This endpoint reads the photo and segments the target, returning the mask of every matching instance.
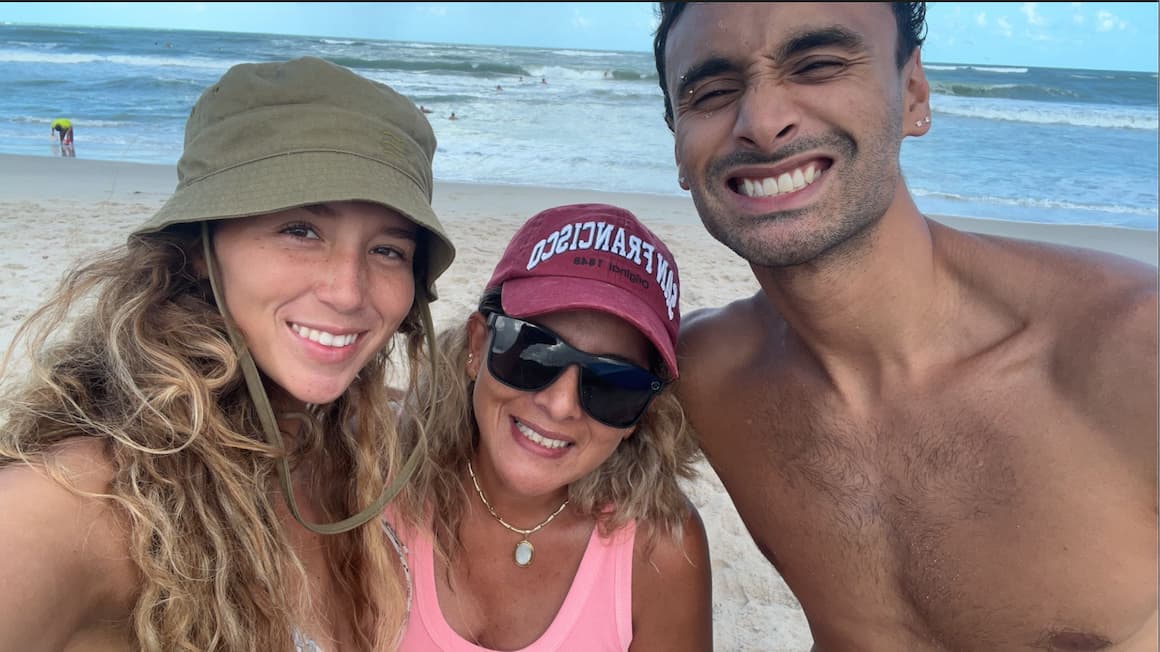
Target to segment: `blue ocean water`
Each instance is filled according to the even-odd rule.
[[[672,137],[663,123],[663,106],[651,53],[430,44],[297,36],[158,30],[0,25],[0,153],[51,156],[50,120],[67,116],[75,122],[77,157],[172,164],[180,157],[184,119],[200,92],[235,63],[317,55],[389,84],[428,109],[439,143],[434,169],[438,180],[678,194]],[[1157,75],[1148,73],[936,64],[925,65],[932,86],[933,125],[929,135],[903,144],[903,170],[922,210],[932,213],[1039,222],[1115,225],[1155,230],[1157,226]]]

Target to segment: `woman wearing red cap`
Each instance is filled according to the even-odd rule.
[[[599,203],[555,207],[533,217],[515,235],[488,283],[478,308],[462,326],[440,334],[435,378],[421,379],[449,389],[432,415],[413,408],[410,414],[430,417],[426,434],[427,458],[390,512],[408,549],[412,603],[402,651],[707,650],[712,648],[711,574],[705,535],[699,516],[680,490],[677,479],[690,477],[696,446],[669,385],[677,376],[675,345],[679,323],[679,280],[674,259],[663,243],[628,211]],[[421,439],[403,423],[403,440],[414,446]]]

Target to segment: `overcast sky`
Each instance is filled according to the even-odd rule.
[[[550,47],[649,52],[655,20],[653,3],[492,3],[486,2],[432,3],[187,3],[55,2],[51,3],[0,3],[0,22],[215,30],[451,43]],[[928,62],[1157,71],[1157,3],[1082,2],[1062,3],[972,3],[940,2],[928,4],[929,35],[922,57]]]

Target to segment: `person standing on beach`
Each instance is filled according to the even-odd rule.
[[[435,297],[434,282],[453,261],[454,251],[431,206],[435,136],[426,118],[407,97],[340,66],[309,56],[291,61],[234,65],[198,99],[187,121],[177,187],[168,201],[121,246],[80,264],[20,330],[8,353],[27,343],[28,374],[5,373],[0,405],[0,648],[11,650],[346,652],[394,649],[406,617],[408,589],[401,549],[382,517],[384,507],[419,462],[421,451],[404,464],[385,378],[404,363],[414,379],[420,355],[428,356],[434,340],[429,304]],[[410,403],[429,406],[438,394],[434,385]]]
[[[680,177],[708,231],[749,263],[762,290],[750,298],[690,314],[681,329],[679,393],[707,454],[757,544],[800,600],[818,650],[1157,650],[1157,269],[1111,254],[955,231],[919,213],[900,170],[900,142],[932,129],[928,87],[919,54],[925,30],[925,3],[662,3],[653,48]]]
[[[70,119],[63,118],[59,118],[53,120],[50,126],[50,136],[56,137],[59,134],[59,140],[61,155],[68,157],[75,157],[74,134],[74,128]]]

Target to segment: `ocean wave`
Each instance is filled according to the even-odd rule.
[[[606,87],[599,87],[589,90],[585,94],[585,98],[597,98],[614,100],[620,102],[630,102],[634,104],[641,102],[653,102],[660,101],[660,92],[658,87],[638,87],[634,85],[630,87],[610,85]]]
[[[79,127],[97,128],[136,127],[142,126],[139,120],[120,121],[112,120],[79,120],[74,118],[73,121]],[[57,117],[54,113],[51,117],[41,116],[8,116],[3,119],[3,122],[13,124],[48,124],[52,118]]]
[[[562,49],[564,50],[551,50],[551,54],[575,57],[614,57],[619,56],[618,53],[612,52],[590,51],[585,51]]]
[[[529,73],[534,77],[544,77],[550,80],[554,78],[569,80],[592,81],[601,81],[611,79],[617,81],[654,83],[657,77],[655,72],[648,74],[629,69],[606,69],[574,68],[565,66],[547,65],[528,66]]]
[[[1007,74],[1024,74],[1028,72],[1028,68],[1018,67],[1002,67],[980,66],[967,66],[966,68],[974,71]]]
[[[920,188],[916,188],[911,190],[916,196],[962,202],[990,204],[1023,208],[1054,209],[1088,211],[1112,214],[1131,215],[1149,217],[1157,217],[1158,213],[1156,209],[1120,205],[1096,204],[1091,204],[1050,199],[1024,198],[1014,198],[990,196],[969,196],[948,192],[924,190]]]
[[[474,100],[479,99],[480,95],[458,94],[434,94],[412,93],[407,96],[417,104],[439,104],[443,103],[460,104],[470,102]]]
[[[1055,101],[1080,99],[1080,94],[1072,90],[1032,84],[1005,83],[1001,84],[935,81],[930,83],[931,93],[950,96]]]
[[[923,68],[926,70],[945,71],[952,71],[959,70],[961,66],[951,65],[929,64],[923,64]]]
[[[113,78],[96,82],[89,86],[89,90],[98,90],[108,92],[118,92],[141,93],[182,91],[199,95],[204,89],[206,84],[200,80],[184,79],[144,75],[138,76]]]
[[[628,68],[573,67],[547,64],[541,65],[521,65],[488,61],[423,60],[419,59],[369,59],[357,57],[325,56],[331,62],[357,70],[398,71],[421,73],[465,74],[471,76],[489,78],[518,76],[536,78],[596,81],[611,79],[624,82],[655,81],[656,73],[644,73]]]
[[[88,63],[98,61],[103,58],[96,55],[86,54],[74,54],[19,51],[0,50],[0,63],[42,63],[61,64]]]
[[[51,79],[41,78],[39,79],[32,79],[17,81],[10,81],[6,82],[9,89],[17,88],[31,90],[40,87],[53,87],[68,83],[67,79]]]
[[[973,118],[1049,125],[1053,124],[1085,127],[1131,129],[1156,131],[1158,127],[1157,113],[1153,111],[1133,110],[1120,107],[1093,105],[1069,105],[1042,103],[1001,103],[950,102],[940,103],[936,101],[931,103],[936,114],[952,115]]]
[[[612,69],[610,72],[610,78],[620,81],[634,81],[656,79],[656,75],[654,74],[641,73],[635,70],[623,69]]]
[[[195,57],[161,57],[134,55],[105,55],[74,53],[64,53],[0,50],[0,63],[18,63],[25,64],[36,63],[59,64],[113,63],[117,64],[152,68],[161,67],[180,67],[218,69],[224,70],[230,66],[243,61],[228,61]]]
[[[413,72],[452,73],[465,73],[484,76],[507,75],[533,76],[532,74],[519,65],[493,62],[452,61],[443,60],[425,61],[409,59],[368,59],[353,57],[332,56],[326,58],[333,63],[357,70],[391,70]]]

